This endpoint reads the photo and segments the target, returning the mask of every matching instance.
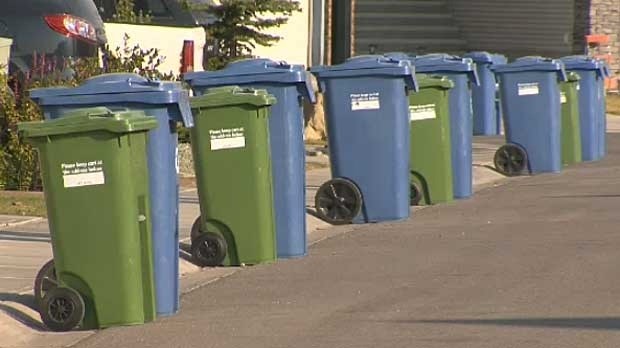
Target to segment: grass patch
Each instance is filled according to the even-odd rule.
[[[43,193],[39,192],[2,191],[0,191],[0,214],[8,215],[31,216],[47,217],[47,214],[45,201]]]
[[[606,99],[607,113],[613,114],[616,115],[620,115],[620,95],[618,94],[607,94]]]

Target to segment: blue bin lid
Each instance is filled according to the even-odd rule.
[[[466,73],[472,82],[477,86],[479,85],[478,75],[473,60],[470,58],[463,58],[458,56],[442,53],[435,53],[415,57],[414,64],[418,72],[431,73],[436,73],[440,74],[441,72],[452,73]]]
[[[575,55],[559,58],[564,64],[566,70],[596,70],[598,74],[603,77],[609,77],[610,75],[609,69],[607,65],[604,61],[591,57],[584,55]]]
[[[506,64],[507,60],[505,56],[500,54],[496,54],[485,51],[475,51],[471,52],[465,54],[464,57],[473,59],[472,60],[476,63],[499,64]]]
[[[394,60],[405,61],[406,61],[410,63],[412,68],[412,72],[415,72],[415,67],[413,66],[414,56],[414,55],[407,54],[403,52],[388,52],[390,53],[385,53],[384,56]],[[419,91],[419,85],[417,79],[414,74],[414,88],[411,89],[414,91]]]
[[[178,104],[181,116],[177,119],[176,115],[169,115],[176,121],[180,121],[187,127],[193,127],[193,119],[189,105],[189,95],[179,82],[165,82],[149,79],[133,73],[114,73],[100,75],[86,80],[78,87],[63,87],[39,88],[30,90],[30,97],[40,106],[55,105],[101,104],[129,102],[133,103],[156,104]],[[76,97],[83,97],[79,103],[72,103]]]
[[[496,73],[500,73],[521,72],[536,71],[557,72],[559,77],[560,81],[566,81],[567,78],[563,63],[559,60],[537,56],[525,56],[527,57],[522,57],[509,64],[497,65],[492,68]]]
[[[414,74],[415,71],[409,59],[401,59],[388,57],[380,55],[362,55],[347,59],[344,63],[330,66],[318,66],[311,68],[311,72],[317,77],[321,90],[324,91],[324,84],[323,80],[327,78],[340,78],[370,76],[383,76],[400,77],[404,78],[407,86],[416,92],[418,89]]]
[[[197,87],[212,87],[228,85],[237,85],[263,83],[292,84],[297,85],[299,93],[306,98],[312,103],[316,103],[316,97],[310,79],[309,81],[304,65],[299,65],[289,64],[283,61],[275,61],[268,59],[260,58],[258,59],[245,59],[229,63],[223,69],[216,71],[207,71],[186,73],[183,77],[185,81],[189,83],[192,88]]]

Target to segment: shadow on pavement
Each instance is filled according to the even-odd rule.
[[[12,306],[5,303],[0,303],[0,310],[9,316],[27,326],[38,331],[49,331],[41,322],[36,319],[32,318],[32,316]],[[31,294],[0,293],[0,301],[15,302],[28,307],[38,313],[38,309],[35,304],[35,300],[33,294]]]
[[[184,260],[193,264],[195,264],[191,252],[191,243],[181,242],[179,244],[179,257]]]
[[[306,208],[306,212],[307,214],[312,216],[323,221],[323,220],[318,214],[315,209],[310,208]]]
[[[421,324],[437,324],[460,325],[482,325],[505,326],[544,328],[582,329],[601,330],[620,330],[620,317],[578,317],[574,318],[517,318],[495,319],[462,319],[440,320],[399,320],[393,321],[398,323]]]
[[[0,240],[14,241],[33,242],[42,242],[47,243],[51,242],[49,234],[45,233],[20,232],[5,231],[0,231]]]
[[[504,174],[498,171],[494,166],[486,164],[478,164],[474,163],[473,165],[472,163],[472,167],[476,167],[485,168],[497,173],[504,175]]]

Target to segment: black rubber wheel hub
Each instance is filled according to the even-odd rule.
[[[55,287],[48,291],[43,298],[40,310],[41,319],[46,326],[53,331],[70,331],[77,327],[83,320],[85,312],[85,305],[83,299],[78,292],[72,289],[63,287]]]
[[[525,150],[519,146],[512,144],[507,144],[500,147],[496,152],[494,158],[494,164],[497,171],[507,176],[517,176],[523,174],[527,166],[527,156]]]
[[[195,263],[202,267],[212,267],[221,265],[225,258],[227,253],[227,244],[224,238],[220,234],[209,232],[201,233],[201,234],[192,241],[191,250]]]
[[[316,194],[315,199],[315,206],[318,216],[322,219],[334,225],[351,223],[354,218],[361,212],[362,204],[362,196],[360,191],[356,185],[348,179],[337,178],[328,181],[321,185]]]

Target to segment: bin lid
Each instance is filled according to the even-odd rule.
[[[140,111],[114,112],[104,107],[96,107],[94,108],[86,108],[74,110],[61,118],[43,121],[23,122],[18,124],[18,128],[21,136],[29,138],[77,133],[83,133],[93,131],[105,131],[118,134],[148,131],[158,126],[156,118],[147,116],[144,112]]]
[[[514,62],[493,67],[495,71],[500,73],[505,72],[537,71],[562,71],[564,70],[562,62],[560,60],[556,59],[547,58],[539,56],[527,56],[516,59]]]
[[[276,103],[276,98],[268,93],[265,89],[257,89],[235,86],[223,86],[208,89],[203,95],[197,96],[190,99],[191,108],[208,108],[237,105],[251,105],[257,107],[265,107],[270,106]]]
[[[306,98],[312,103],[316,103],[316,97],[311,82],[304,66],[302,65],[289,64],[284,61],[275,61],[263,58],[257,59],[246,59],[232,62],[226,65],[223,69],[216,71],[206,71],[186,73],[183,77],[185,81],[189,83],[192,88],[197,87],[213,87],[227,85],[239,85],[248,84],[271,83],[283,84],[288,85],[292,84],[297,85],[299,93]]]
[[[499,64],[506,64],[507,60],[505,56],[500,54],[496,54],[485,51],[475,51],[471,52],[465,54],[464,57],[473,59],[472,60],[476,63]]]
[[[179,104],[180,117],[178,118],[171,114],[172,120],[183,122],[186,127],[194,126],[191,111],[188,104],[189,96],[187,91],[183,89],[182,84],[177,82],[166,82],[149,79],[133,73],[113,73],[99,75],[86,80],[78,87],[63,87],[39,88],[30,90],[30,97],[40,106],[55,105],[103,104],[127,102],[149,104]]]
[[[454,87],[454,83],[448,78],[446,76],[436,75],[419,74],[415,77],[417,78],[420,89],[429,88],[446,89],[446,90],[450,89]]]
[[[601,76],[606,77],[610,76],[609,70],[605,62],[601,60],[591,57],[584,55],[575,55],[559,58],[564,64],[566,70],[594,70],[598,72]]]
[[[464,73],[468,75],[472,83],[479,86],[479,81],[474,62],[471,58],[463,58],[458,56],[442,53],[435,53],[415,57],[414,64],[417,72],[424,73],[438,73],[442,72],[451,73]]]
[[[340,78],[370,76],[383,76],[400,77],[404,78],[407,86],[414,91],[417,90],[417,84],[414,76],[415,71],[409,59],[400,59],[388,57],[380,55],[362,55],[347,59],[344,63],[330,66],[317,66],[311,68],[311,72],[316,76],[319,81],[319,85],[324,91],[322,79],[331,78]]]

